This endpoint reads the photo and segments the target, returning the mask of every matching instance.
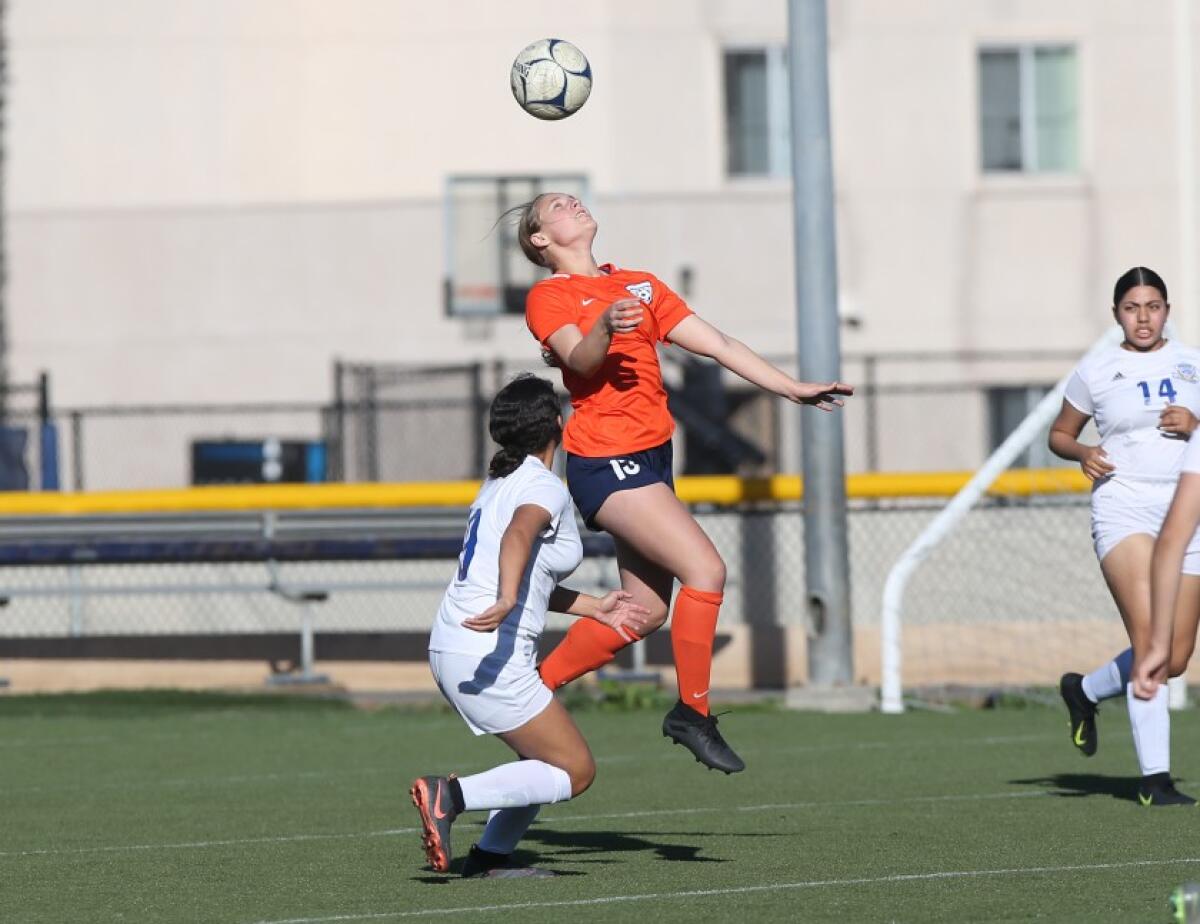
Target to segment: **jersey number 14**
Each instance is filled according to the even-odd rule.
[[[1176,392],[1170,378],[1163,378],[1159,384],[1158,389],[1158,396],[1167,398],[1168,403],[1174,403],[1176,396]],[[1140,381],[1136,383],[1141,391],[1146,405],[1150,405],[1152,397],[1150,384],[1145,381]]]

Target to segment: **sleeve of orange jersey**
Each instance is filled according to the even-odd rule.
[[[577,323],[576,315],[569,309],[565,300],[549,285],[539,284],[532,288],[526,297],[526,322],[530,332],[543,346],[551,335],[568,324]]]
[[[668,342],[670,331],[681,321],[695,312],[675,293],[660,280],[656,279],[655,289],[656,295],[650,307],[656,321],[659,339],[664,342]]]

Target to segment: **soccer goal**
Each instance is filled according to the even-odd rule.
[[[1009,693],[1036,698],[1050,698],[1061,674],[1068,670],[1087,672],[1129,645],[1091,547],[1088,484],[1077,468],[1017,472],[1012,466],[1043,440],[1061,405],[1066,377],[1046,394],[954,498],[936,514],[891,568],[884,586],[881,611],[881,710],[890,713],[903,712],[906,703],[953,688],[990,693]],[[1172,705],[1182,705],[1183,679],[1172,683]],[[1097,350],[1120,339],[1116,327],[1092,347]]]

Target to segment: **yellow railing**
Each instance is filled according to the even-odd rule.
[[[410,507],[468,507],[479,487],[477,481],[448,482],[230,486],[138,491],[14,493],[0,492],[0,515],[19,516],[181,513],[250,510],[347,509]],[[695,476],[678,478],[677,493],[687,503],[729,505],[746,502],[795,501],[802,497],[802,479],[796,475],[781,475],[768,478],[740,478],[733,476]],[[868,473],[847,476],[847,494],[852,499],[951,497],[971,478],[971,472],[936,473]],[[1090,485],[1077,468],[1011,470],[1000,475],[989,493],[1008,496],[1054,493],[1077,493],[1087,491]]]

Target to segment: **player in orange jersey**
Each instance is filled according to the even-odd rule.
[[[801,383],[703,320],[653,274],[597,264],[591,250],[598,224],[578,199],[561,193],[546,193],[519,209],[518,240],[527,258],[553,273],[532,288],[526,302],[526,323],[552,363],[560,367],[574,410],[564,429],[568,488],[588,527],[607,531],[614,537],[623,588],[651,613],[651,631],[666,622],[675,579],[682,585],[673,612],[671,636],[680,700],[664,719],[663,734],[688,748],[702,764],[730,773],[744,769],[744,763],[723,739],[709,710],[708,697],[714,635],[726,577],[725,563],[708,537],[674,493],[671,438],[674,428],[657,354],[657,343],[668,342],[712,359],[753,384],[794,402],[834,411],[854,389],[839,382]],[[638,638],[589,620],[580,620],[538,668],[546,685],[553,690],[611,661],[618,650]]]

